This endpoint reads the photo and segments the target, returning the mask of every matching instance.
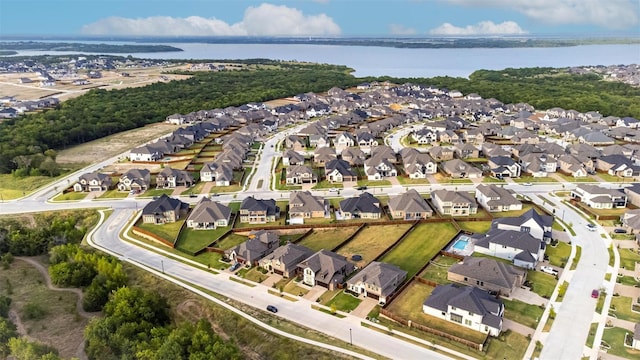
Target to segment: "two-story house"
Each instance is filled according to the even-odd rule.
[[[130,169],[123,174],[122,174],[117,185],[119,191],[130,191],[141,192],[145,191],[149,188],[151,181],[150,171],[146,169]]]
[[[280,216],[280,209],[276,204],[275,200],[271,199],[256,199],[252,196],[244,198],[240,206],[239,213],[241,223],[262,224],[278,220]]]
[[[488,255],[511,261],[517,266],[532,269],[536,267],[539,261],[542,261],[546,246],[544,241],[536,238],[529,233],[516,230],[503,230],[495,228],[484,234],[478,234],[473,236],[476,240],[474,244],[474,252]]]
[[[535,238],[542,241],[550,242],[552,238],[552,232],[553,216],[540,214],[533,209],[531,209],[517,217],[509,217],[494,219],[492,223],[492,228],[504,230],[511,230],[525,232],[530,234]]]
[[[159,189],[173,189],[179,186],[191,187],[194,183],[194,180],[190,173],[186,171],[182,170],[174,169],[168,166],[160,171],[156,176],[156,187]]]
[[[110,175],[96,172],[91,173],[86,173],[80,176],[78,182],[74,184],[73,189],[77,192],[83,192],[104,191],[109,190],[112,186],[112,179]]]
[[[469,193],[465,192],[451,191],[444,189],[440,189],[432,192],[432,202],[438,212],[443,215],[458,216],[468,216],[477,213],[478,207],[474,197]]]
[[[479,184],[476,188],[475,196],[479,204],[483,206],[487,211],[492,212],[510,211],[522,209],[522,202],[515,198],[514,192],[494,184]]]
[[[309,257],[314,254],[314,251],[304,246],[292,243],[288,243],[279,247],[270,254],[266,256],[259,261],[259,266],[271,273],[279,274],[286,278],[291,278],[297,276],[298,272],[298,264]]]
[[[289,204],[289,218],[290,223],[303,223],[306,218],[314,218],[325,217],[325,214],[328,213],[328,206],[326,202],[323,198],[314,196],[308,191],[294,191],[290,193]]]
[[[247,264],[251,266],[258,265],[258,261],[270,254],[279,246],[280,239],[276,232],[264,230],[257,230],[250,233],[248,237],[248,240],[232,248],[225,251],[225,255],[234,262],[239,262]]]
[[[353,293],[375,299],[381,304],[385,304],[388,298],[394,294],[406,278],[407,272],[401,269],[395,265],[374,261],[348,280],[347,281],[347,289]]]
[[[451,266],[448,270],[447,275],[448,280],[471,286],[475,286],[483,290],[494,291],[503,296],[510,296],[514,290],[520,288],[526,279],[527,272],[524,270],[491,258],[467,256],[460,262]]]
[[[188,214],[189,204],[183,202],[178,199],[170,197],[163,193],[161,196],[147,204],[142,211],[142,217],[143,223],[154,224],[162,224],[175,222]]]
[[[298,268],[302,275],[302,282],[309,286],[322,286],[332,291],[338,288],[339,285],[343,284],[345,280],[355,269],[354,265],[348,261],[344,256],[323,249],[315,253],[298,264]]]
[[[186,225],[189,228],[199,230],[212,230],[221,227],[226,227],[230,225],[231,212],[230,208],[216,201],[211,201],[208,197],[203,197],[195,206],[187,218]]]

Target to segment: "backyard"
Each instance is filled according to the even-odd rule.
[[[395,264],[407,272],[407,277],[411,278],[449,242],[455,235],[457,231],[451,222],[443,222],[439,223],[423,223],[418,225],[394,248],[379,261]]]
[[[185,221],[184,219],[172,223],[160,224],[152,224],[139,222],[136,226],[139,228],[149,232],[170,242],[173,243],[177,240],[181,228]]]
[[[362,230],[350,241],[338,250],[337,253],[348,258],[356,254],[361,256],[362,260],[355,262],[356,266],[362,268],[371,262],[393,244],[406,231],[410,228],[411,224],[396,224],[398,225],[368,226]]]
[[[213,243],[228,231],[230,230],[230,227],[219,227],[214,230],[196,230],[186,227],[180,234],[175,244],[175,248],[191,253],[194,253]]]
[[[460,221],[456,220],[457,223],[461,230],[462,230],[474,233],[485,233],[489,231],[491,227],[492,221]]]
[[[247,241],[248,237],[243,235],[239,235],[235,233],[231,233],[226,236],[218,240],[214,245],[214,247],[224,250],[230,249],[246,241]]]
[[[299,244],[307,247],[315,251],[323,249],[332,250],[338,245],[344,241],[355,232],[359,228],[356,226],[351,226],[349,227],[339,227],[323,229],[319,228],[313,229],[312,233],[303,239]]]
[[[448,271],[451,266],[461,261],[451,257],[441,255],[435,258],[426,268],[421,275],[422,278],[435,282],[439,284],[443,284],[452,283],[447,278]]]

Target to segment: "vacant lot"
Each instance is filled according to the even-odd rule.
[[[357,225],[352,227],[331,228],[325,229],[314,229],[311,234],[303,239],[299,244],[307,247],[315,251],[323,249],[330,250],[334,249],[339,244],[344,241],[358,229]]]
[[[409,278],[415,275],[421,267],[442,249],[454,236],[458,232],[450,221],[443,223],[425,223],[417,225],[408,236],[404,239],[392,250],[383,257],[380,261],[394,264],[406,271]]]
[[[394,243],[404,232],[410,228],[411,224],[399,224],[397,225],[373,226],[369,226],[362,230],[357,236],[344,246],[339,249],[338,253],[348,258],[356,254],[362,256],[362,260],[355,263],[361,269],[372,261]]]

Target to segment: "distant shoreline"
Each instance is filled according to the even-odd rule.
[[[165,45],[137,44],[114,44],[96,43],[66,42],[21,41],[2,41],[0,44],[0,55],[14,55],[21,50],[52,51],[72,51],[85,52],[108,53],[119,53],[123,54],[140,53],[179,52],[184,50],[173,46]]]

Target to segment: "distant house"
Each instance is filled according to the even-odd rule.
[[[543,259],[545,248],[545,242],[532,236],[531,233],[512,230],[491,229],[487,234],[473,235],[476,240],[474,247],[474,251],[479,253],[488,255],[511,261],[517,266],[523,267],[529,269],[535,268],[539,261]]]
[[[475,158],[478,158],[480,150],[475,146],[469,143],[465,143],[463,144],[458,144],[454,146],[454,150],[459,159]]]
[[[522,202],[515,198],[513,191],[505,189],[494,184],[481,184],[476,186],[476,198],[479,204],[483,206],[487,211],[492,212],[510,211],[522,209]]]
[[[343,150],[341,154],[342,159],[348,162],[352,166],[362,166],[366,158],[366,154],[360,149],[355,147],[351,147]]]
[[[623,190],[626,195],[627,195],[628,201],[630,203],[637,207],[640,207],[640,185],[639,183],[635,183],[631,185],[633,186],[625,187]]]
[[[407,272],[401,269],[395,265],[374,261],[348,280],[347,281],[347,289],[353,293],[375,299],[381,304],[385,304],[387,300],[398,288],[405,280]]]
[[[156,177],[156,187],[160,189],[173,189],[179,186],[189,187],[194,184],[194,180],[190,173],[186,171],[182,170],[174,169],[168,166],[167,166],[158,173]]]
[[[437,286],[423,304],[423,312],[436,318],[443,319],[474,330],[494,336],[498,336],[502,331],[504,308],[502,301],[491,296],[487,292],[476,287],[461,287],[451,284]]]
[[[111,176],[101,173],[96,172],[92,173],[86,173],[80,176],[78,182],[74,184],[73,189],[77,192],[83,192],[104,191],[109,190],[112,186],[112,180]]]
[[[240,205],[239,214],[241,223],[260,224],[264,224],[269,222],[273,222],[279,219],[280,215],[280,209],[276,204],[275,200],[271,199],[255,199],[252,195],[244,199]]]
[[[502,295],[510,296],[514,289],[519,288],[523,284],[526,279],[526,271],[493,259],[484,257],[468,257],[464,258],[462,262],[452,265],[449,269],[447,275],[448,280],[471,286],[475,286],[484,290],[494,291]]]
[[[315,174],[311,168],[305,165],[292,165],[287,167],[285,171],[285,181],[287,185],[293,185],[309,183],[317,183],[318,181],[317,175]]]
[[[163,193],[158,199],[152,201],[145,206],[142,211],[142,215],[143,223],[156,224],[162,224],[175,222],[187,215],[189,204],[183,202],[178,199],[170,197]]]
[[[272,253],[279,245],[280,240],[278,234],[274,232],[265,230],[259,230],[257,231],[253,231],[248,235],[248,240],[235,247],[225,251],[225,255],[234,262],[241,262],[250,265],[250,266],[257,265],[259,260]]]
[[[349,262],[344,256],[325,250],[320,250],[298,264],[299,271],[303,274],[302,282],[309,286],[322,286],[332,291],[338,288],[339,285],[343,284],[345,280],[355,269],[354,265]]]
[[[465,192],[451,191],[443,189],[432,191],[432,202],[438,212],[443,215],[458,216],[468,216],[477,213],[478,207],[474,197],[469,193]]]
[[[595,168],[600,171],[605,171],[610,175],[628,178],[640,175],[640,167],[634,164],[634,162],[629,158],[625,156],[620,154],[614,155],[601,156],[600,158],[596,159]]]
[[[281,275],[286,278],[295,277],[298,273],[298,269],[297,265],[305,259],[313,255],[314,251],[306,247],[292,243],[288,243],[279,247],[271,253],[260,260],[258,265],[269,272]]]
[[[393,219],[408,220],[417,220],[429,218],[433,215],[433,211],[424,198],[414,189],[409,189],[403,194],[390,198],[388,204],[389,210],[389,214]]]
[[[306,140],[296,135],[290,135],[285,138],[285,148],[290,149],[291,149],[297,152],[301,152],[305,151],[306,145]]]
[[[364,192],[359,196],[345,199],[340,202],[340,212],[344,220],[353,219],[380,219],[382,211],[379,200],[368,192]]]
[[[117,185],[119,191],[132,191],[141,192],[145,191],[149,188],[151,180],[150,171],[146,169],[131,169],[126,172],[122,174]]]
[[[397,176],[397,171],[395,167],[391,162],[384,158],[380,156],[374,156],[369,159],[365,160],[364,165],[364,171],[367,176],[367,179],[371,181],[381,180],[388,177],[393,177]]]
[[[203,182],[215,182],[215,186],[230,186],[233,180],[233,170],[231,166],[221,161],[217,162],[205,163],[200,171],[200,180]]]
[[[211,201],[208,197],[203,197],[196,205],[189,215],[186,222],[186,227],[198,230],[212,230],[218,227],[224,227],[229,226],[230,222],[231,212],[230,208],[215,201]]]
[[[623,190],[619,189],[610,189],[601,187],[596,185],[581,184],[571,191],[571,198],[583,202],[588,206],[594,208],[601,209],[624,208],[627,204],[627,196]]]
[[[323,165],[328,162],[332,160],[337,158],[337,155],[335,149],[328,147],[318,147],[314,152],[314,161],[316,164]]]
[[[357,181],[357,176],[347,161],[340,159],[335,159],[325,163],[325,175],[327,180],[332,183],[337,183],[350,182]]]
[[[533,208],[518,217],[513,217],[499,218],[492,221],[492,228],[525,232],[530,234],[535,238],[539,240],[549,242],[552,238],[552,232],[553,216],[547,215],[539,215]]]
[[[489,158],[487,163],[493,176],[501,178],[507,178],[505,177],[515,178],[520,177],[521,173],[521,165],[514,160],[510,157],[504,156],[496,156]]]
[[[431,157],[437,161],[443,161],[452,160],[454,156],[454,152],[452,148],[440,146],[432,146],[428,151],[429,155],[431,155]]]
[[[297,152],[293,150],[289,150],[285,151],[282,158],[283,160],[283,165],[285,166],[296,165],[303,165],[305,160],[304,156]]]
[[[482,177],[482,171],[474,166],[463,161],[459,159],[454,159],[452,160],[446,161],[441,164],[442,169],[445,174],[453,178],[468,178],[473,179]]]
[[[146,161],[148,162],[157,161],[164,156],[164,152],[161,151],[160,148],[152,145],[145,145],[138,147],[131,150],[130,151],[129,157],[131,161]]]
[[[622,224],[629,230],[631,230],[631,233],[637,233],[640,229],[640,209],[634,209],[630,210],[627,210],[624,214],[620,216],[620,220]]]
[[[308,191],[294,191],[290,193],[289,206],[289,211],[290,223],[303,223],[305,218],[315,218],[324,217],[326,212],[328,211],[328,206],[323,198],[314,196]]]

